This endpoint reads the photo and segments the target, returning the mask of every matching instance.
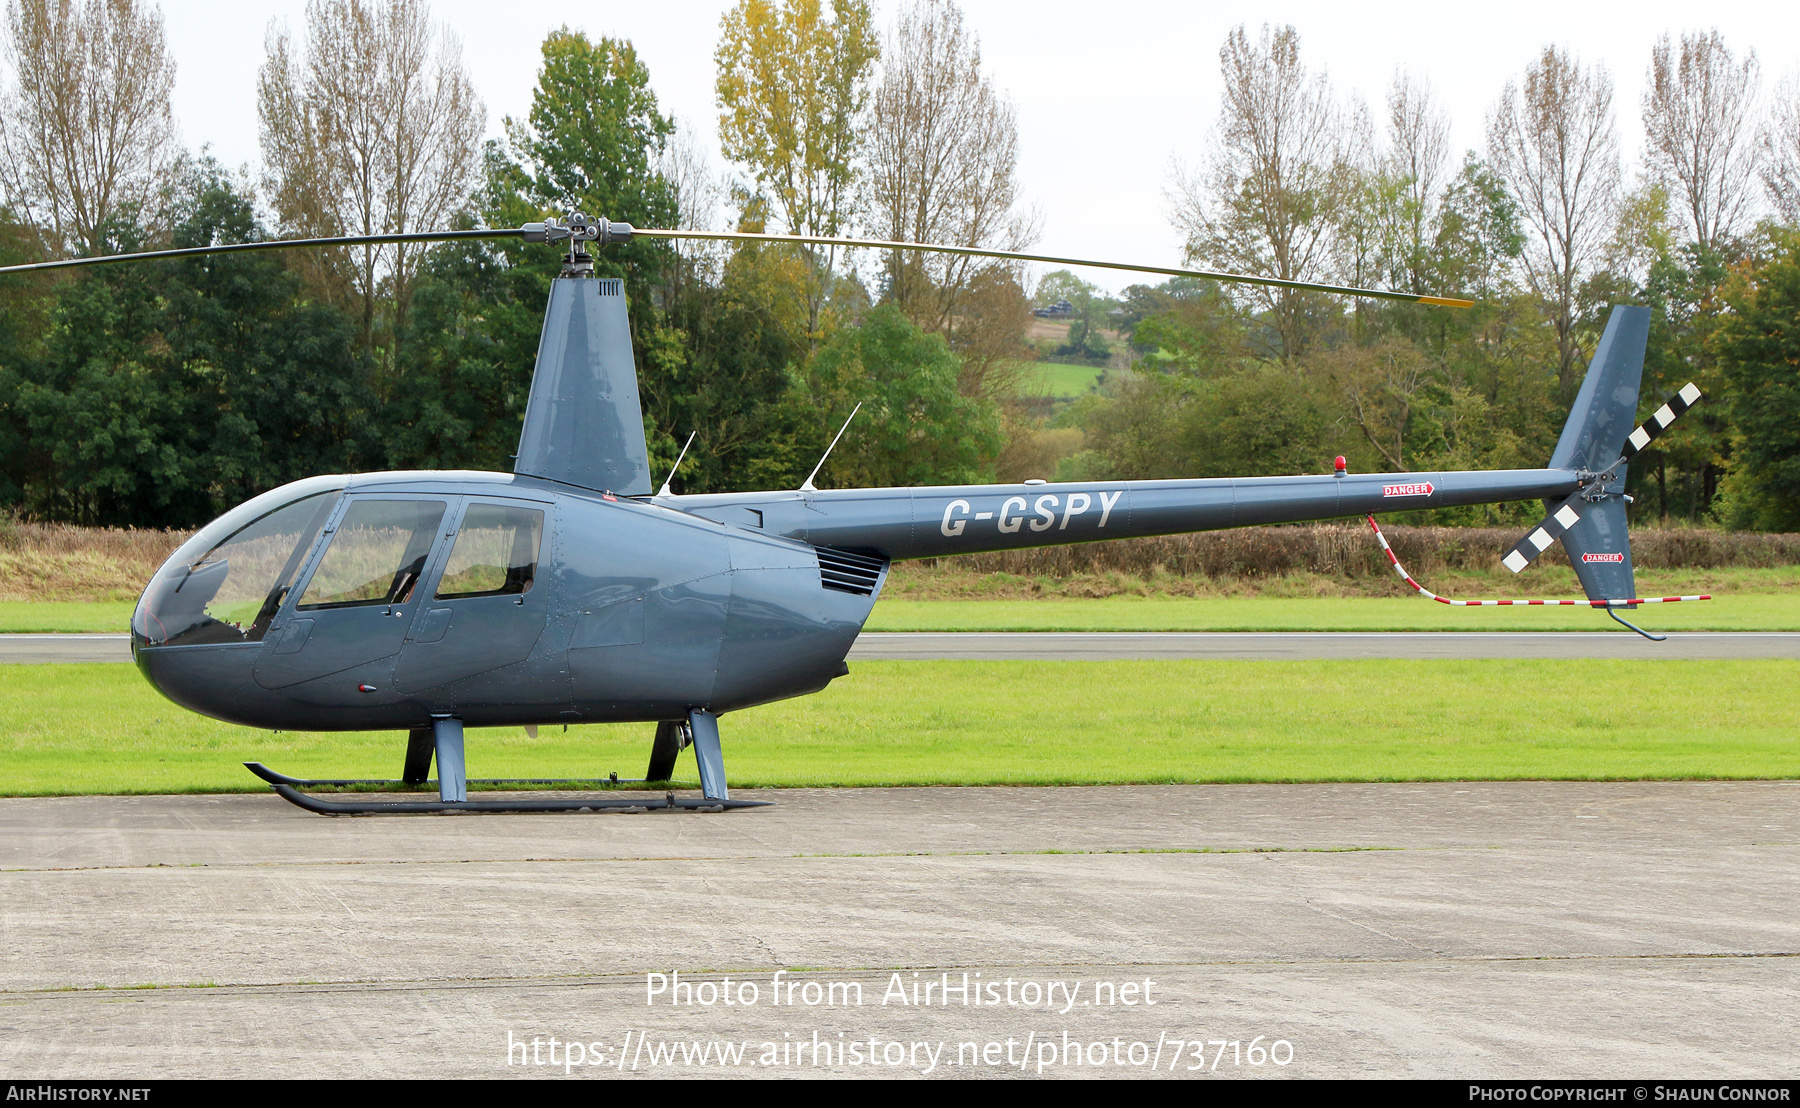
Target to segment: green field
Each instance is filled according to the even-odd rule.
[[[1490,779],[1790,778],[1800,776],[1800,661],[1581,663],[1554,661],[1070,662],[863,662],[821,694],[729,715],[723,726],[727,766],[734,786],[1073,784],[1160,782]],[[294,775],[397,776],[405,743],[402,734],[272,734],[204,720],[161,699],[131,667],[116,665],[0,666],[0,794],[13,795],[259,791],[265,788],[237,764],[256,759]],[[474,776],[635,776],[644,770],[652,728],[638,724],[547,729],[534,741],[516,729],[471,729],[467,757]],[[692,756],[682,757],[677,779],[694,787]]]
[[[1092,387],[1102,371],[1097,367],[1046,362],[1026,363],[1019,385],[1019,396],[1070,398],[1082,395]]]
[[[80,633],[127,632],[135,601],[0,601],[0,633]]]
[[[1094,599],[984,600],[880,600],[865,628],[870,631],[1563,631],[1626,632],[1602,612],[1587,607],[1489,608],[1452,607],[1416,597],[1385,598],[1173,597],[1114,596]],[[1800,631],[1800,595],[1725,596],[1713,601],[1643,606],[1631,621],[1657,630]]]

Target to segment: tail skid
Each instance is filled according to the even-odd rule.
[[[1515,599],[1459,600],[1447,598],[1427,589],[1408,573],[1395,555],[1374,517],[1369,515],[1368,520],[1380,546],[1398,575],[1410,586],[1424,597],[1442,604],[1461,607],[1516,606],[1585,606],[1605,609],[1617,621],[1634,631],[1654,641],[1661,641],[1667,636],[1656,636],[1617,616],[1616,609],[1644,604],[1711,600],[1711,595],[1696,595],[1618,599]]]

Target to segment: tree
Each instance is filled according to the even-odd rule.
[[[571,207],[589,214],[651,227],[674,226],[678,215],[677,199],[670,182],[657,171],[675,124],[661,112],[647,72],[630,41],[604,38],[591,42],[584,34],[564,28],[550,33],[542,45],[543,62],[527,119],[505,119],[506,144],[488,185],[489,225],[514,225]],[[596,251],[596,275],[624,277],[634,304],[634,339],[643,340],[650,325],[651,285],[666,269],[672,251],[663,241],[644,239]],[[561,263],[547,253],[510,251],[508,255],[551,278]]]
[[[566,27],[551,33],[542,44],[543,63],[527,120],[506,119],[507,148],[516,166],[519,195],[543,209],[556,210],[570,204],[588,213],[653,226],[665,225],[675,217],[676,205],[670,186],[656,171],[675,124],[659,111],[657,98],[649,86],[649,73],[629,41],[601,37],[596,43]]]
[[[991,479],[993,462],[1002,447],[998,416],[991,403],[959,394],[957,360],[941,336],[927,334],[908,320],[896,305],[886,304],[871,311],[860,326],[841,329],[817,352],[810,365],[807,391],[798,398],[814,415],[842,421],[859,401],[864,405],[825,467],[834,484],[841,487],[951,484]],[[838,429],[821,421],[818,428],[828,436]]]
[[[387,437],[389,464],[400,469],[414,466],[505,468],[518,439],[551,281],[562,267],[562,252],[510,242],[494,244],[444,243],[429,253],[418,284],[403,364],[404,387],[392,390],[388,408],[395,428]],[[551,31],[541,43],[541,63],[527,116],[504,120],[505,141],[487,144],[485,176],[467,223],[507,228],[573,209],[642,226],[673,226],[678,220],[673,191],[656,169],[674,125],[660,110],[646,69],[629,40],[588,37],[565,27]],[[672,269],[673,251],[661,240],[641,239],[594,250],[596,276],[623,278],[631,307],[632,338],[647,409],[655,414],[663,356],[670,346],[663,323],[668,300],[659,284]],[[669,443],[669,427],[646,422],[653,453]]]
[[[1654,182],[1647,192],[1631,198],[1636,217],[1622,222],[1620,239],[1636,242],[1633,252],[1646,258],[1627,272],[1644,271],[1640,282],[1626,282],[1625,295],[1653,310],[1639,401],[1640,419],[1645,419],[1690,380],[1721,403],[1708,403],[1690,412],[1639,454],[1630,468],[1628,491],[1639,499],[1633,519],[1653,515],[1666,521],[1672,514],[1700,524],[1710,515],[1720,482],[1730,471],[1735,432],[1731,398],[1735,390],[1720,363],[1719,328],[1733,314],[1725,293],[1731,272],[1742,259],[1735,241],[1724,242],[1722,250],[1706,250],[1693,242],[1677,245],[1665,190]]]
[[[1120,326],[1134,350],[1144,355],[1141,365],[1165,372],[1210,376],[1243,368],[1250,356],[1243,313],[1217,283],[1190,278],[1174,278],[1155,287],[1136,285],[1126,288]]]
[[[134,0],[9,0],[3,51],[17,82],[0,96],[0,181],[12,204],[50,234],[57,250],[104,253],[104,228],[122,211],[147,208],[172,165],[175,139],[170,103],[176,65],[166,50],[160,10]]]
[[[373,417],[365,364],[356,356],[350,322],[334,308],[300,299],[297,279],[276,255],[253,253],[156,261],[93,270],[57,284],[42,353],[0,374],[0,391],[11,391],[11,412],[30,446],[0,461],[30,511],[53,518],[143,526],[195,526],[261,491],[300,477],[358,469],[385,422]],[[168,205],[153,215],[175,248],[265,239],[250,204],[214,163],[192,163],[170,184]],[[133,245],[145,236],[143,227],[117,220],[106,228],[108,237]]]
[[[1073,310],[1069,320],[1066,343],[1055,350],[1056,355],[1092,359],[1105,359],[1111,351],[1100,332],[1109,324],[1109,313],[1115,302],[1103,295],[1097,287],[1065,269],[1050,272],[1040,279],[1035,298],[1037,304],[1046,308],[1066,300]]]
[[[1423,395],[1431,384],[1431,367],[1421,350],[1405,340],[1392,339],[1367,347],[1348,345],[1315,357],[1326,376],[1337,384],[1347,404],[1350,417],[1390,471],[1403,472],[1412,469],[1407,435],[1414,410],[1423,406]]]
[[[873,95],[868,144],[868,218],[874,238],[1023,251],[1035,236],[1031,221],[1017,213],[1017,132],[1015,107],[982,75],[979,42],[965,29],[961,10],[949,0],[916,0],[901,11],[882,51],[882,78]],[[994,397],[1011,394],[1014,375],[996,372],[1021,343],[1026,309],[1014,267],[961,255],[892,250],[884,260],[885,296],[920,326],[945,335],[964,359],[964,391]]]
[[[1781,220],[1788,225],[1800,224],[1800,76],[1789,76],[1779,87],[1768,118],[1759,135],[1760,175],[1770,200]]]
[[[1728,287],[1727,298],[1733,313],[1723,322],[1715,340],[1721,363],[1732,386],[1732,421],[1739,447],[1731,480],[1736,487],[1736,511],[1729,523],[1788,531],[1800,530],[1800,241],[1791,229],[1778,233],[1770,257],[1760,266],[1740,272]]]
[[[306,57],[300,59],[286,30],[271,30],[258,83],[258,106],[268,191],[285,231],[305,236],[390,234],[442,229],[466,202],[480,168],[479,141],[486,113],[461,63],[459,42],[445,29],[434,34],[425,0],[308,0]],[[392,313],[391,336],[401,336],[423,249],[398,245],[351,247],[347,286],[359,309],[363,348],[374,351],[378,301],[386,300]],[[386,361],[397,365],[392,348]]]
[[[820,0],[740,0],[725,14],[715,58],[721,147],[726,157],[743,165],[767,196],[772,211],[792,234],[840,236],[853,214],[856,161],[869,94],[870,71],[878,55],[868,0],[833,0],[831,19],[825,19]],[[804,293],[809,340],[816,344],[822,334],[821,317],[836,256],[834,248],[803,248],[811,276]]]
[[[679,124],[663,150],[656,171],[667,187],[676,211],[679,227],[707,231],[718,229],[728,191],[722,179],[714,172],[704,149],[691,126]],[[720,260],[725,251],[718,243],[701,240],[672,240],[671,245],[679,264],[668,268],[668,292],[671,298],[681,295],[685,280],[716,278]]]
[[[1467,154],[1461,170],[1446,189],[1436,217],[1435,232],[1431,246],[1433,285],[1443,295],[1470,295],[1488,301],[1503,292],[1511,265],[1523,253],[1524,241],[1518,206],[1502,180],[1471,151]]]
[[[1219,376],[1203,378],[1154,373],[1119,375],[1114,396],[1093,398],[1085,423],[1091,450],[1090,476],[1097,479],[1151,479],[1316,473],[1333,454],[1344,451],[1314,382],[1282,366],[1261,362]]]
[[[1331,264],[1332,220],[1345,186],[1343,172],[1345,133],[1342,116],[1325,75],[1310,73],[1300,61],[1298,32],[1289,25],[1272,32],[1266,25],[1253,45],[1241,25],[1231,32],[1219,53],[1224,92],[1217,132],[1206,164],[1196,173],[1176,171],[1173,220],[1186,235],[1189,262],[1243,273],[1301,281],[1323,281]],[[1255,289],[1247,293],[1270,309],[1281,356],[1292,357],[1304,352],[1309,326],[1304,298],[1292,291]]]
[[[1717,249],[1722,239],[1733,236],[1745,215],[1752,193],[1756,151],[1754,137],[1758,63],[1753,49],[1739,63],[1716,30],[1703,34],[1682,34],[1678,57],[1667,33],[1655,45],[1643,100],[1643,115],[1651,163],[1681,201],[1691,237],[1704,251]]]
[[[1566,52],[1551,45],[1527,70],[1522,90],[1510,80],[1486,122],[1490,163],[1513,195],[1529,233],[1523,259],[1532,290],[1547,303],[1558,338],[1558,377],[1564,396],[1572,396],[1580,369],[1575,298],[1582,278],[1604,248],[1611,230],[1620,184],[1618,144],[1612,109],[1612,81],[1602,65],[1588,69]]]
[[[1398,183],[1400,199],[1396,225],[1390,233],[1393,254],[1388,280],[1420,294],[1433,293],[1430,260],[1433,215],[1441,201],[1450,149],[1448,115],[1433,99],[1429,82],[1414,79],[1404,71],[1395,74],[1388,93],[1387,147],[1382,163],[1387,176]]]

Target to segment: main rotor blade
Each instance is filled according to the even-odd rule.
[[[308,239],[281,239],[67,259],[0,267],[0,274],[82,267],[96,265],[219,254],[314,247],[372,245],[516,237],[523,233],[523,228],[511,228],[316,238]]]
[[[1283,288],[1464,308],[1475,305],[1472,300],[1388,291],[1187,268],[1156,266],[947,245],[819,236],[740,232],[719,232],[633,228],[626,224],[614,224],[620,242],[634,235],[654,238],[768,242],[937,252],[1018,261],[1090,267]],[[526,235],[528,228],[512,228],[270,240],[59,260],[0,267],[0,274],[31,272],[137,261],[298,248],[437,242],[471,239],[500,239]]]
[[[633,228],[633,235],[659,238],[734,241],[754,241],[939,252],[1009,260],[1092,267],[1175,276],[1186,276],[1231,283],[1240,283],[1462,308],[1473,307],[1472,300],[1387,291],[1177,267],[1167,267],[1032,254],[1010,251],[932,244],[819,236],[740,232],[718,232]]]

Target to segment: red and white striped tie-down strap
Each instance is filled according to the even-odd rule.
[[[1454,600],[1435,594],[1420,584],[1408,573],[1397,559],[1374,517],[1370,514],[1368,521],[1382,549],[1399,576],[1409,585],[1426,598],[1451,606],[1587,606],[1595,608],[1631,607],[1640,604],[1711,600],[1711,595],[1699,595],[1635,598],[1625,600],[1539,599]]]

